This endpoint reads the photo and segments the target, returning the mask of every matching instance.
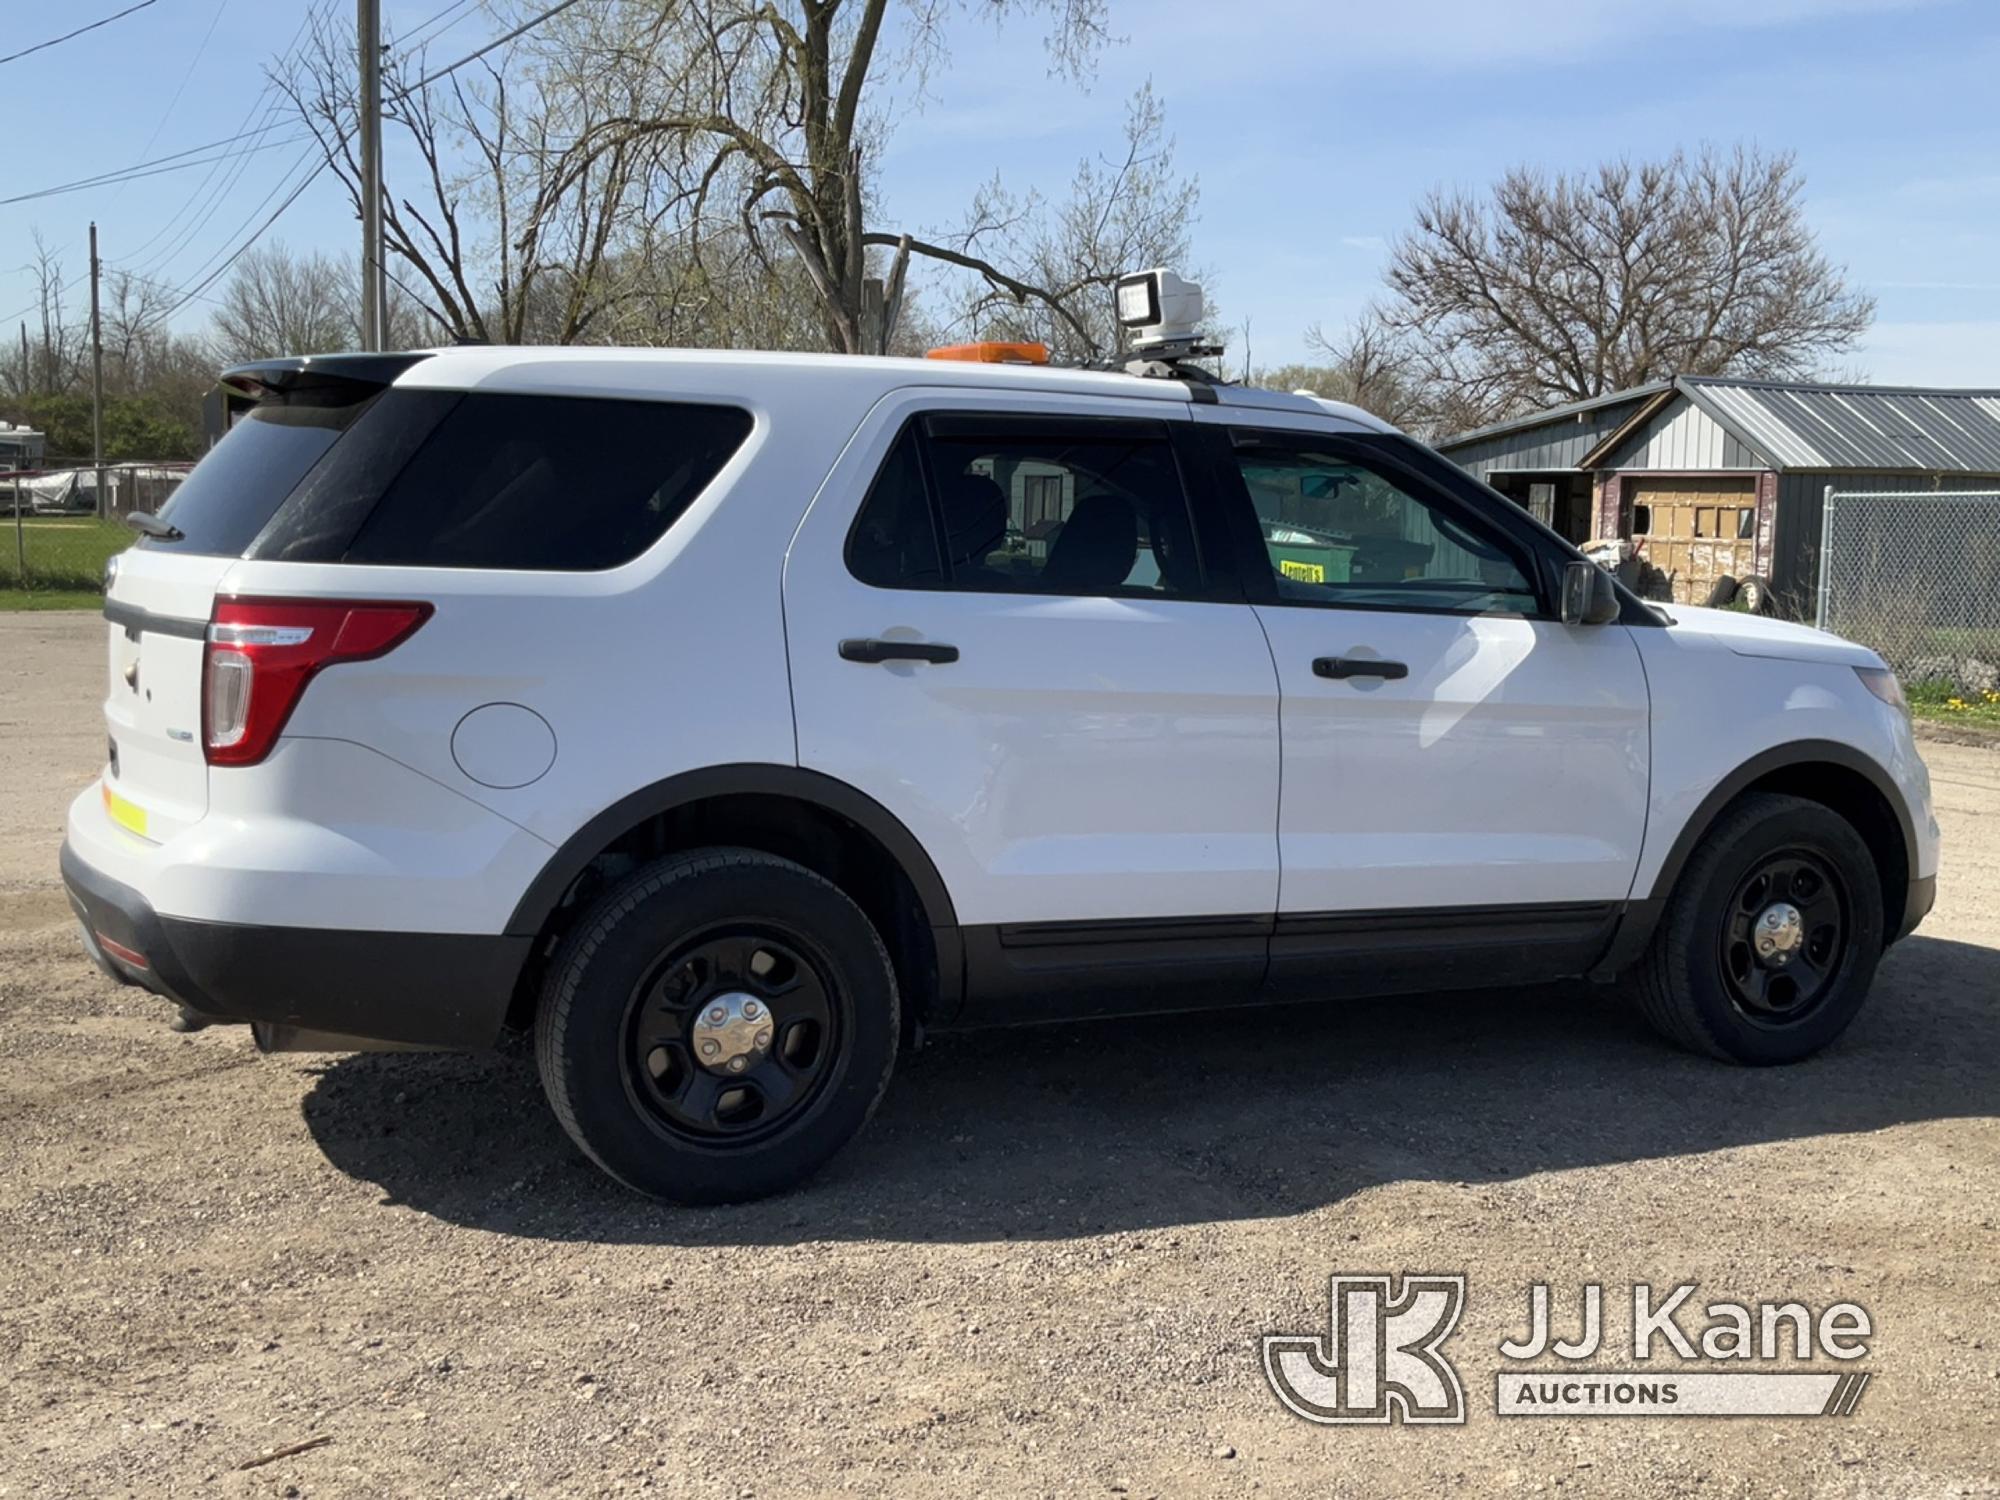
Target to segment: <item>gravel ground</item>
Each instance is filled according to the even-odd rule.
[[[907,1062],[872,1129],[807,1191],[756,1206],[692,1213],[638,1202],[589,1170],[549,1118],[526,1054],[258,1057],[241,1029],[171,1034],[159,1002],[101,979],[81,956],[53,880],[63,804],[100,756],[101,621],[0,615],[0,1161],[0,1495],[877,1494],[1566,1494],[1917,1496],[1996,1493],[2000,1396],[2000,753],[1930,746],[1947,843],[1938,912],[1886,961],[1870,1008],[1829,1055],[1787,1071],[1735,1070],[1668,1051],[1598,991],[1488,994],[945,1039]],[[1498,1342],[1521,1327],[1528,1284],[1606,1282],[1609,1308],[1635,1280],[1701,1282],[1704,1297],[1858,1301],[1874,1315],[1873,1382],[1853,1417],[1794,1421],[1499,1420],[1491,1414]],[[1314,1428],[1282,1411],[1259,1371],[1258,1336],[1323,1328],[1330,1272],[1466,1270],[1470,1305],[1448,1349],[1465,1378],[1472,1418],[1457,1428]],[[321,1445],[246,1471],[244,1461],[316,1438]]]

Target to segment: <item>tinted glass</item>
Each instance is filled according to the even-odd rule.
[[[1336,449],[1258,440],[1238,446],[1237,463],[1252,501],[1280,599],[1288,602],[1477,613],[1490,612],[1535,613],[1540,604],[1529,575],[1508,547],[1419,486]]]
[[[1195,595],[1203,590],[1203,576],[1172,445],[1159,425],[1117,422],[1034,425],[1000,418],[982,432],[976,419],[955,418],[934,426],[927,449],[942,522],[951,588],[1025,593]]]
[[[391,482],[346,552],[347,562],[474,568],[571,571],[602,570],[630,561],[659,539],[723,467],[752,430],[751,416],[738,408],[658,402],[473,393],[458,400]]]
[[[377,387],[354,386],[301,399],[271,398],[249,410],[197,465],[159,514],[186,535],[180,541],[143,537],[138,545],[177,553],[240,556],[307,473],[370,406]]]
[[[917,428],[912,424],[897,440],[868,494],[846,544],[849,569],[860,581],[882,588],[936,586],[942,578],[934,519],[924,481]]]
[[[464,397],[458,392],[390,389],[382,394],[353,424],[344,440],[335,444],[298,485],[244,555],[252,558],[289,561],[341,562],[352,539],[388,487],[444,418]]]

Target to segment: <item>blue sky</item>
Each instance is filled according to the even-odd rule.
[[[1301,358],[1307,324],[1340,325],[1378,288],[1385,242],[1406,224],[1412,199],[1437,182],[1479,188],[1513,164],[1582,169],[1605,156],[1745,141],[1798,153],[1821,246],[1879,299],[1878,323],[1852,364],[1879,382],[2000,386],[2000,122],[1992,101],[2000,64],[2000,4],[1993,0],[1394,0],[1110,0],[1117,36],[1088,91],[1050,76],[1032,11],[996,27],[969,8],[953,26],[953,63],[932,78],[927,99],[903,106],[882,167],[886,227],[946,228],[986,177],[1060,196],[1080,156],[1114,150],[1128,94],[1149,78],[1165,101],[1181,168],[1202,182],[1195,250],[1225,320],[1237,329],[1247,317],[1259,365]],[[304,13],[304,0],[160,0],[135,16],[1,69],[11,145],[5,197],[235,134]],[[33,287],[23,271],[34,226],[82,272],[86,221],[98,219],[106,260],[190,287],[270,211],[304,147],[250,156],[226,193],[206,168],[0,208],[0,314],[27,308]],[[325,178],[304,193],[271,233],[294,245],[350,251],[357,234],[339,189]],[[14,0],[0,54],[53,36],[130,0]],[[469,5],[431,53],[445,61],[494,34],[491,21]],[[448,0],[383,0],[389,29],[408,34]],[[182,318],[197,325],[207,304],[194,301]]]

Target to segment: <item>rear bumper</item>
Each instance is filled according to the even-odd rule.
[[[477,1050],[495,1042],[533,941],[530,937],[340,930],[227,923],[159,915],[143,895],[94,868],[66,840],[61,853],[61,873],[94,958],[117,977],[135,982],[213,1021],[259,1022],[419,1047]]]

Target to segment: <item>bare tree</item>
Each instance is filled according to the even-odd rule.
[[[1416,225],[1393,246],[1380,325],[1426,386],[1451,393],[1459,421],[1486,419],[1578,399],[1676,374],[1803,375],[1850,351],[1873,319],[1873,306],[1819,250],[1802,210],[1803,185],[1792,156],[1741,148],[1649,162],[1613,161],[1588,174],[1550,176],[1525,168],[1508,173],[1487,199],[1437,189],[1418,203]]]
[[[416,183],[385,183],[383,224],[393,283],[448,336],[506,342],[572,343],[584,337],[614,293],[616,234],[631,204],[635,157],[630,147],[614,144],[553,180],[569,144],[598,128],[604,111],[621,106],[618,74],[601,75],[589,88],[549,87],[549,70],[512,48],[480,60],[477,70],[426,83],[427,56],[389,48],[383,66],[384,121],[422,165]],[[352,28],[319,16],[297,62],[277,79],[360,212],[356,72]]]
[[[1397,426],[1426,431],[1433,427],[1432,395],[1423,388],[1407,352],[1371,308],[1339,335],[1328,334],[1318,323],[1306,329],[1305,343],[1320,362],[1285,366],[1253,373],[1248,382],[1274,389],[1303,390],[1320,397],[1352,403]]]
[[[212,318],[211,333],[219,364],[280,356],[326,353],[355,347],[359,291],[347,264],[322,252],[297,255],[280,241],[251,251],[237,263]]]
[[[996,179],[978,192],[964,227],[946,246],[968,254],[978,278],[961,299],[953,327],[988,337],[1030,339],[1048,344],[1058,362],[1083,362],[1109,355],[1121,346],[1123,331],[1114,318],[1110,287],[1121,274],[1160,265],[1186,267],[1200,190],[1196,181],[1174,175],[1172,140],[1166,135],[1164,112],[1149,83],[1129,101],[1123,153],[1114,158],[1086,159],[1078,165],[1066,201],[1052,208],[1037,192],[1018,200]],[[985,270],[999,268],[1007,280],[997,280]],[[1015,287],[1035,289],[1024,298]]]
[[[28,269],[36,284],[36,313],[39,324],[39,357],[30,383],[44,395],[53,395],[67,390],[79,373],[88,351],[87,323],[80,318],[73,323],[67,311],[65,297],[68,290],[59,251],[50,249],[39,228],[32,231],[34,255]]]
[[[873,206],[868,172],[888,125],[871,104],[871,79],[891,65],[906,95],[917,93],[942,55],[944,22],[966,8],[991,16],[1037,12],[1048,20],[1050,57],[1058,72],[1075,77],[1088,69],[1104,39],[1104,0],[901,0],[893,9],[889,0],[679,0],[675,3],[565,12],[559,44],[580,90],[622,68],[632,81],[627,104],[584,124],[544,192],[544,208],[611,153],[637,151],[664,186],[657,207],[678,219],[699,255],[721,223],[740,231],[740,245],[773,271],[788,247],[815,293],[825,346],[844,352],[880,352],[890,338],[911,255],[967,269],[1018,303],[1036,302],[1060,317],[1064,290],[1011,272],[967,246],[975,234],[960,233],[955,244],[867,225]],[[892,28],[901,45],[892,58],[881,50]],[[869,250],[894,251],[887,264],[871,263]]]

